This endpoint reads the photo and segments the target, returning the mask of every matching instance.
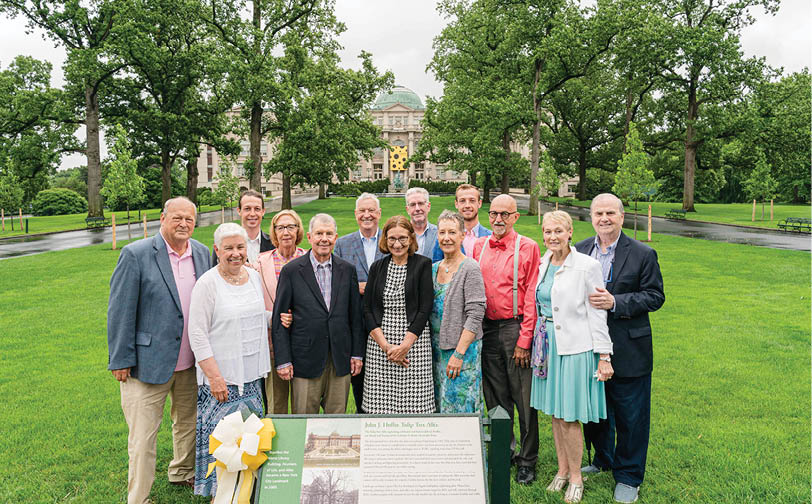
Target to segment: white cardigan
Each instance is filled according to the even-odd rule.
[[[602,270],[599,262],[591,257],[576,251],[574,247],[570,247],[570,252],[561,267],[556,271],[551,292],[551,302],[557,350],[559,355],[570,355],[590,351],[603,354],[611,354],[613,347],[608,331],[606,310],[594,308],[589,302],[588,295],[595,292],[596,287],[604,288]],[[547,251],[541,259],[536,290],[542,281],[553,252]]]

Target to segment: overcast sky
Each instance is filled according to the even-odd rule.
[[[447,23],[436,11],[436,0],[336,0],[336,16],[347,25],[347,30],[339,39],[345,49],[341,53],[345,66],[357,67],[357,56],[362,49],[370,52],[379,71],[390,70],[394,72],[396,83],[411,89],[423,98],[430,96],[439,97],[443,89],[426,68],[433,54],[432,45],[433,39]],[[786,72],[798,71],[812,62],[812,2],[808,0],[784,0],[776,16],[767,16],[761,10],[752,12],[758,19],[755,24],[745,29],[741,37],[745,55],[764,57],[771,66],[784,68]],[[12,20],[0,16],[0,67],[4,69],[15,56],[23,54],[50,61],[54,67],[52,83],[60,87],[63,81],[61,68],[66,53],[49,40],[43,40],[40,31],[27,35],[24,21],[19,18]],[[85,164],[84,156],[71,156],[63,159],[62,167],[69,167]]]

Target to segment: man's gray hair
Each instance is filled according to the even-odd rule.
[[[195,204],[188,198],[184,196],[180,196],[168,199],[164,204],[163,208],[162,213],[167,214],[169,207],[173,204],[181,202],[185,202],[192,205],[194,209],[196,216],[197,212],[197,208]]]
[[[308,232],[312,232],[313,229],[316,224],[321,224],[326,223],[331,224],[337,234],[337,225],[335,219],[331,215],[324,213],[318,213],[311,218],[309,222]]]
[[[430,201],[429,200],[429,192],[425,188],[419,187],[412,187],[407,190],[405,194],[405,199],[408,201],[409,196],[415,194],[419,194],[423,196],[426,202]]]
[[[454,222],[457,226],[460,232],[464,234],[464,219],[460,213],[446,209],[442,211],[437,220],[438,227],[441,221],[450,221]]]
[[[357,210],[361,201],[368,199],[373,200],[376,204],[377,208],[380,209],[380,203],[378,197],[370,193],[365,192],[357,197],[355,204],[355,209]]]
[[[243,227],[233,222],[227,222],[218,226],[214,233],[214,244],[220,249],[223,240],[230,237],[237,236],[241,236],[247,245],[248,237],[247,233]]]
[[[608,200],[612,201],[616,203],[620,214],[624,214],[624,207],[622,201],[616,195],[609,193],[601,193],[593,198],[590,204],[590,213],[591,213],[595,203],[600,200]]]

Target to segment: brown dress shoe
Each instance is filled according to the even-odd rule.
[[[195,478],[193,477],[186,480],[178,481],[170,481],[170,484],[183,487],[194,487]]]

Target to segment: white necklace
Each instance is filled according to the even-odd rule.
[[[232,275],[227,274],[221,264],[218,268],[220,272],[222,277],[229,283],[235,285],[240,285],[241,278],[243,273],[242,268],[236,276],[236,278]]]

